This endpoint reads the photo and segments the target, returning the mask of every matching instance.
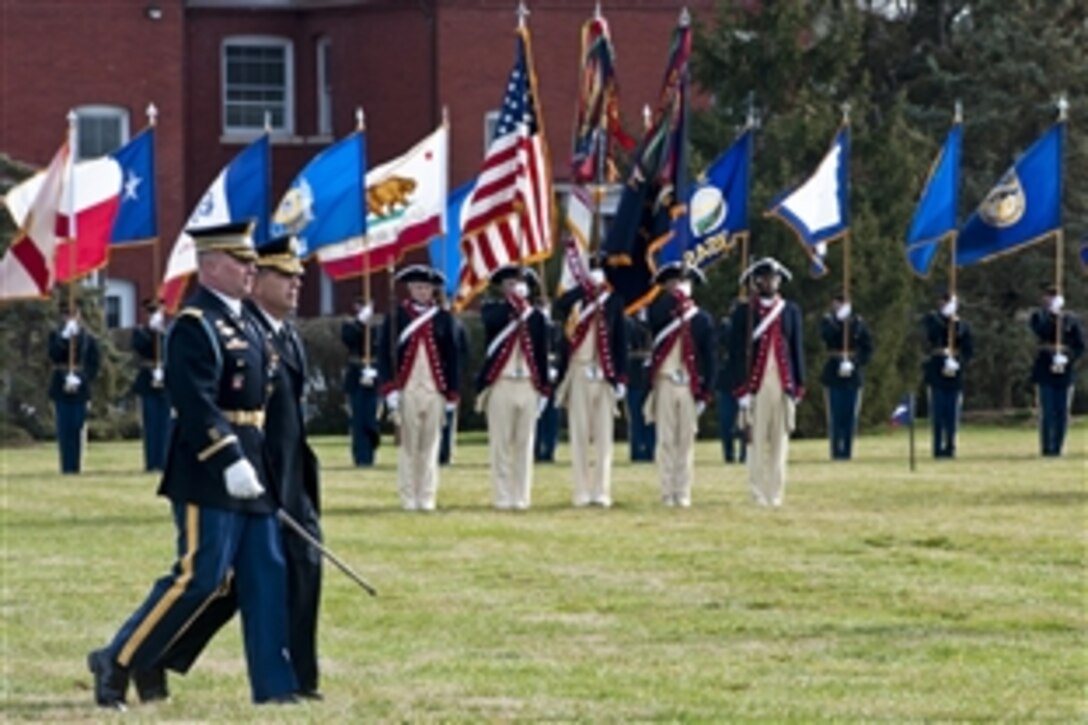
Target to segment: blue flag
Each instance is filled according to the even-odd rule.
[[[962,125],[957,122],[950,132],[931,170],[912,220],[906,241],[907,262],[916,275],[927,276],[940,243],[945,237],[955,233],[958,227],[957,216],[959,179],[962,153]]]
[[[673,238],[659,250],[655,258],[656,267],[683,259],[689,264],[703,269],[726,256],[732,249],[739,235],[749,232],[748,202],[752,131],[747,128],[730,148],[715,160],[696,184],[689,195],[684,213],[673,221]]]
[[[962,228],[957,239],[956,266],[968,266],[1043,240],[1061,228],[1062,154],[1064,123],[1059,122],[1024,153],[989,192]]]
[[[367,169],[364,132],[356,132],[319,153],[302,169],[280,201],[272,217],[272,237],[291,233],[298,237],[300,245],[300,256],[307,257],[323,247],[365,235],[367,231],[366,221],[365,180]]]
[[[1079,252],[1079,258],[1082,269],[1085,273],[1088,273],[1088,237],[1082,240]]]
[[[122,185],[118,210],[113,222],[109,242],[113,245],[154,240],[158,237],[157,220],[154,151],[154,127],[149,127],[130,142],[110,155],[120,167],[122,175]]]
[[[448,193],[446,220],[446,234],[432,239],[429,245],[429,254],[432,266],[443,273],[446,278],[446,294],[449,299],[454,299],[457,289],[462,258],[460,244],[462,228],[461,217],[462,208],[478,181],[475,178]]]
[[[845,235],[849,230],[849,126],[843,125],[835,136],[830,149],[811,176],[799,185],[779,195],[766,212],[767,216],[777,217],[793,229],[811,261],[811,271],[814,276],[823,276],[827,271],[825,261],[828,243]]]

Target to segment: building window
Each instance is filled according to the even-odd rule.
[[[107,278],[103,297],[105,322],[108,329],[127,328],[134,326],[136,317],[136,288],[133,282],[121,279]]]
[[[129,140],[129,115],[127,110],[121,107],[108,105],[85,105],[75,109],[77,120],[78,146],[77,159],[88,159],[100,157],[115,151]]]
[[[291,41],[281,38],[257,36],[233,36],[223,42],[222,68],[223,88],[223,121],[225,134],[252,134],[264,130],[266,113],[270,114],[272,132],[293,134],[293,55]]]
[[[495,136],[496,129],[500,118],[500,111],[488,111],[484,117],[484,153],[485,156]]]
[[[317,132],[322,135],[332,136],[333,132],[332,86],[331,79],[332,44],[330,39],[322,36],[317,43]]]

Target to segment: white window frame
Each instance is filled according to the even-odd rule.
[[[78,122],[87,119],[115,119],[119,121],[120,131],[120,142],[117,148],[124,146],[129,140],[130,130],[129,111],[121,106],[106,104],[87,104],[74,108]],[[86,158],[96,158],[116,150],[116,148],[104,150],[101,153],[86,157],[81,154],[79,146],[80,141],[77,137],[77,146],[75,150],[76,160],[82,160]]]
[[[484,140],[483,151],[485,157],[494,138],[501,114],[501,110],[493,110],[485,112],[483,120],[483,136]]]
[[[292,40],[281,36],[261,35],[232,35],[224,38],[220,47],[221,92],[220,99],[221,119],[224,136],[233,137],[253,137],[263,132],[263,127],[245,126],[229,126],[227,118],[228,101],[227,96],[228,87],[227,74],[227,51],[229,47],[250,46],[276,46],[283,49],[285,69],[284,80],[284,103],[283,126],[272,125],[271,135],[290,136],[294,134],[295,87],[294,66],[294,45]]]
[[[316,101],[317,119],[316,127],[318,135],[333,137],[333,96],[331,84],[331,67],[332,39],[327,36],[322,36],[316,42]]]
[[[109,329],[122,329],[134,327],[136,323],[136,286],[134,282],[124,279],[107,277],[105,281],[103,299],[115,298],[119,299],[118,319],[118,327]],[[104,301],[103,310],[103,317],[106,318],[106,304]]]

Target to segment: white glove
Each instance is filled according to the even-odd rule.
[[[546,321],[552,321],[550,306],[542,305],[536,309],[538,309]]]
[[[445,412],[450,413],[455,412],[458,407],[458,402],[454,401],[446,401],[445,406]]]
[[[163,332],[165,324],[165,317],[162,311],[157,311],[151,315],[149,319],[148,326],[153,330],[157,332]]]
[[[385,402],[386,408],[391,412],[399,410],[399,402],[400,396],[399,391],[393,390],[385,396]]]
[[[590,283],[597,288],[605,284],[606,276],[604,270],[597,268],[590,270],[588,276]]]
[[[1055,295],[1051,300],[1050,304],[1049,309],[1051,313],[1056,315],[1063,309],[1064,305],[1064,298],[1060,295]]]
[[[158,385],[162,384],[164,380],[164,371],[161,366],[157,366],[152,369],[151,374],[153,382]]]
[[[953,317],[956,313],[958,308],[958,298],[954,295],[941,307],[941,314],[946,317],[949,318]]]
[[[224,471],[225,488],[232,497],[242,499],[253,499],[259,497],[265,490],[259,481],[255,470],[248,460],[242,458],[228,466]]]
[[[696,417],[700,417],[706,409],[706,403],[703,401],[696,401],[695,407]]]
[[[627,393],[627,389],[625,384],[621,382],[616,385],[614,389],[614,393],[616,401],[621,401],[625,399]]]
[[[549,366],[548,369],[547,374],[549,382],[553,383],[558,380],[558,369],[554,366]]]
[[[752,395],[749,393],[747,393],[738,399],[738,405],[740,409],[745,410],[749,409],[752,404]]]
[[[515,282],[512,288],[513,294],[518,297],[524,299],[528,297],[529,290],[527,282],[519,281]]]
[[[1068,358],[1065,354],[1060,352],[1056,352],[1053,356],[1052,363],[1053,368],[1063,369],[1068,363]]]
[[[70,372],[66,374],[64,382],[64,389],[69,392],[73,392],[79,388],[82,382],[79,376],[74,373]]]
[[[849,302],[845,302],[836,310],[835,315],[839,321],[844,321],[849,318],[852,312],[852,306]]]
[[[543,414],[548,404],[548,398],[545,396],[539,396],[538,405],[538,417]]]
[[[356,320],[361,324],[365,325],[369,323],[374,313],[373,306],[371,303],[367,303],[360,309],[356,315]]]
[[[690,280],[683,280],[678,282],[676,286],[676,290],[680,291],[685,297],[690,299],[692,294],[692,285]]]
[[[960,370],[960,363],[953,357],[946,357],[943,368],[945,374],[949,376],[953,376]]]
[[[361,369],[360,375],[362,382],[367,385],[372,384],[377,377],[378,371],[372,367],[368,366]]]
[[[848,360],[842,360],[840,363],[838,373],[840,377],[849,377],[853,374],[855,367],[852,361]]]
[[[63,329],[61,334],[64,339],[67,339],[79,333],[79,323],[74,319],[68,319]]]

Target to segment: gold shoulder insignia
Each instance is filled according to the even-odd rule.
[[[179,317],[184,316],[190,316],[198,318],[202,318],[204,314],[203,310],[199,308],[190,306],[182,309],[178,314]]]

